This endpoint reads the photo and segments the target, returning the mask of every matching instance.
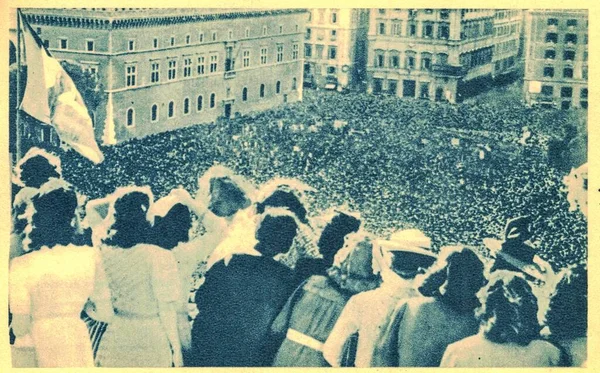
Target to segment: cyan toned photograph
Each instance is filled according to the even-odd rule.
[[[135,368],[212,367],[588,367],[588,9],[565,9],[407,8],[317,8],[212,8],[8,8],[8,145],[10,176],[10,235],[7,335],[12,368],[131,367]]]

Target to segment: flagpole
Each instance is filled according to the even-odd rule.
[[[17,8],[17,54],[16,89],[16,156],[16,162],[20,161],[22,154],[22,145],[21,143],[22,139],[20,107],[21,101],[21,57],[21,15],[20,8]]]

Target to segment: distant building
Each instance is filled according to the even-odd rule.
[[[369,16],[369,9],[330,9],[320,8],[318,9],[311,9],[305,31],[304,56],[305,60],[304,69],[304,81],[307,86],[334,88],[361,88],[366,76],[367,37]]]
[[[96,138],[107,144],[201,123],[211,122],[218,118],[264,110],[286,102],[302,100],[303,41],[307,14],[304,9],[236,9],[117,9],[99,8],[77,9],[49,9],[24,9],[25,16],[52,54],[59,59],[78,63],[97,75],[101,86],[106,94],[106,102],[93,113]]]
[[[531,105],[556,106],[564,109],[573,108],[587,108],[588,104],[588,10],[535,10],[528,11],[527,19],[524,92],[527,103]]]
[[[519,37],[521,29],[518,11],[483,9],[372,9],[370,15],[368,68],[368,92],[379,94],[385,93],[402,97],[414,97],[438,101],[445,100],[454,103],[473,95],[488,85],[496,76],[510,71],[514,66],[519,47]]]

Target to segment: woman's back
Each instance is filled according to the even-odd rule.
[[[273,324],[273,330],[283,336],[287,335],[275,358],[274,366],[329,366],[322,356],[319,346],[326,341],[351,293],[343,293],[325,276],[311,276],[298,292],[301,293],[291,298]],[[308,338],[316,341],[315,345],[308,343],[302,343]]]
[[[139,244],[131,248],[124,249],[108,246],[102,249],[103,259],[107,277],[112,296],[113,306],[117,314],[147,315],[153,316],[158,314],[158,304],[154,286],[161,276],[156,270],[156,262],[160,261],[162,256],[173,254],[156,246],[145,244]]]
[[[398,334],[398,348],[399,366],[418,367],[438,367],[448,345],[469,336],[477,333],[479,324],[473,312],[460,313],[438,299],[431,297],[418,297],[408,301],[406,309],[400,322]]]

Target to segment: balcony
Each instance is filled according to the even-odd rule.
[[[462,66],[458,66],[443,64],[432,64],[432,71],[434,74],[451,77],[461,77],[465,75],[468,71]]]
[[[232,71],[226,71],[224,74],[224,79],[231,79],[235,78],[236,74],[236,71],[230,70]]]

